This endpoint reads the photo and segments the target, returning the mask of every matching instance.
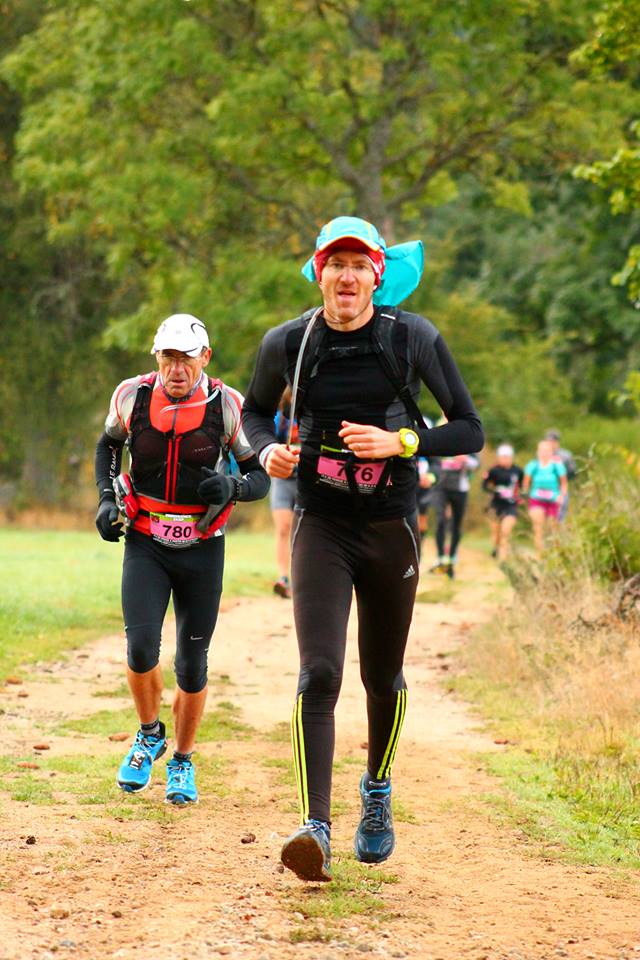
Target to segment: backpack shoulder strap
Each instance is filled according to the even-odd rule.
[[[302,409],[306,393],[312,379],[316,376],[328,335],[326,325],[317,323],[311,332],[306,346],[299,377],[297,392],[297,409],[296,416],[299,417],[299,413]],[[315,311],[311,310],[302,315],[300,319],[310,320]]]
[[[425,429],[424,419],[414,398],[398,361],[393,344],[393,327],[397,320],[398,312],[397,308],[391,307],[377,313],[375,319],[372,334],[372,339],[378,359],[383,371],[394,388],[398,397],[403,403],[413,425],[420,429]]]
[[[412,424],[421,430],[425,428],[424,420],[407,383],[393,346],[393,325],[397,320],[398,310],[392,307],[376,313],[371,336],[372,346],[385,375],[394,388],[398,397],[404,405]],[[298,387],[297,403],[298,410],[302,409],[303,400],[311,380],[315,377],[326,350],[327,329],[325,324],[316,326],[310,334],[302,364]]]

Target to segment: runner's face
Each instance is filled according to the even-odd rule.
[[[538,442],[537,453],[537,457],[541,462],[545,463],[551,460],[553,456],[553,446],[551,442],[547,440]]]
[[[332,253],[324,266],[319,283],[323,296],[325,310],[333,321],[347,324],[366,314],[368,308],[370,307],[375,285],[375,274],[369,258],[363,253],[345,250]]]
[[[197,357],[192,357],[187,354],[177,350],[163,350],[156,353],[158,366],[165,388],[171,397],[179,399],[187,395],[197,382],[204,367],[208,363],[211,356],[211,349],[207,348]]]
[[[511,468],[513,462],[513,458],[509,455],[501,455],[497,457],[497,462],[500,467],[507,469]]]

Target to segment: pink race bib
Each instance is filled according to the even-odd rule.
[[[345,468],[347,461],[320,456],[318,460],[317,469],[319,481],[340,490],[349,491],[349,486]],[[359,491],[364,494],[370,494],[374,492],[385,467],[385,461],[374,461],[370,462],[355,462],[353,466],[354,474]]]
[[[200,517],[196,515],[164,514],[150,513],[150,532],[153,539],[165,545],[174,548],[190,547],[200,536],[195,525]]]

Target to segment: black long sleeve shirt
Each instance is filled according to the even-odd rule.
[[[298,504],[309,511],[326,515],[350,515],[354,509],[353,496],[318,482],[317,461],[323,438],[336,438],[343,420],[376,426],[391,431],[412,425],[408,413],[374,353],[362,354],[356,350],[370,340],[374,319],[356,331],[346,332],[327,328],[326,346],[356,347],[354,355],[342,354],[320,364],[304,395],[302,409],[296,411],[302,445],[298,484]],[[481,422],[451,354],[437,329],[424,317],[398,310],[393,332],[394,353],[404,372],[413,397],[417,400],[421,383],[427,385],[449,422],[438,427],[417,430],[420,440],[419,456],[449,456],[480,451],[484,442]],[[268,449],[275,441],[274,416],[284,387],[292,383],[296,359],[309,315],[304,315],[268,331],[261,344],[254,373],[243,407],[243,426],[249,442],[264,462]],[[380,519],[407,515],[415,509],[415,468],[413,460],[397,457],[391,463],[390,482],[382,494],[366,497],[368,516]],[[325,324],[321,316],[316,323]]]

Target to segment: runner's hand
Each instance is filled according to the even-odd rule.
[[[371,425],[363,425],[342,421],[342,428],[338,434],[344,441],[346,445],[358,458],[367,459],[381,459],[399,455],[405,451],[401,442],[399,432],[390,432]]]
[[[204,479],[200,483],[198,487],[198,494],[202,500],[206,503],[217,506],[225,506],[235,497],[236,491],[236,484],[233,478],[219,473],[212,469],[207,467],[202,467],[201,471]]]
[[[111,542],[117,542],[124,534],[123,523],[119,521],[119,512],[116,505],[115,500],[107,498],[102,501],[99,506],[95,521],[98,530],[103,540]]]
[[[291,449],[283,444],[278,444],[272,448],[268,455],[266,463],[266,471],[270,477],[282,479],[286,479],[290,478],[294,470],[298,465],[300,455],[298,450]]]

